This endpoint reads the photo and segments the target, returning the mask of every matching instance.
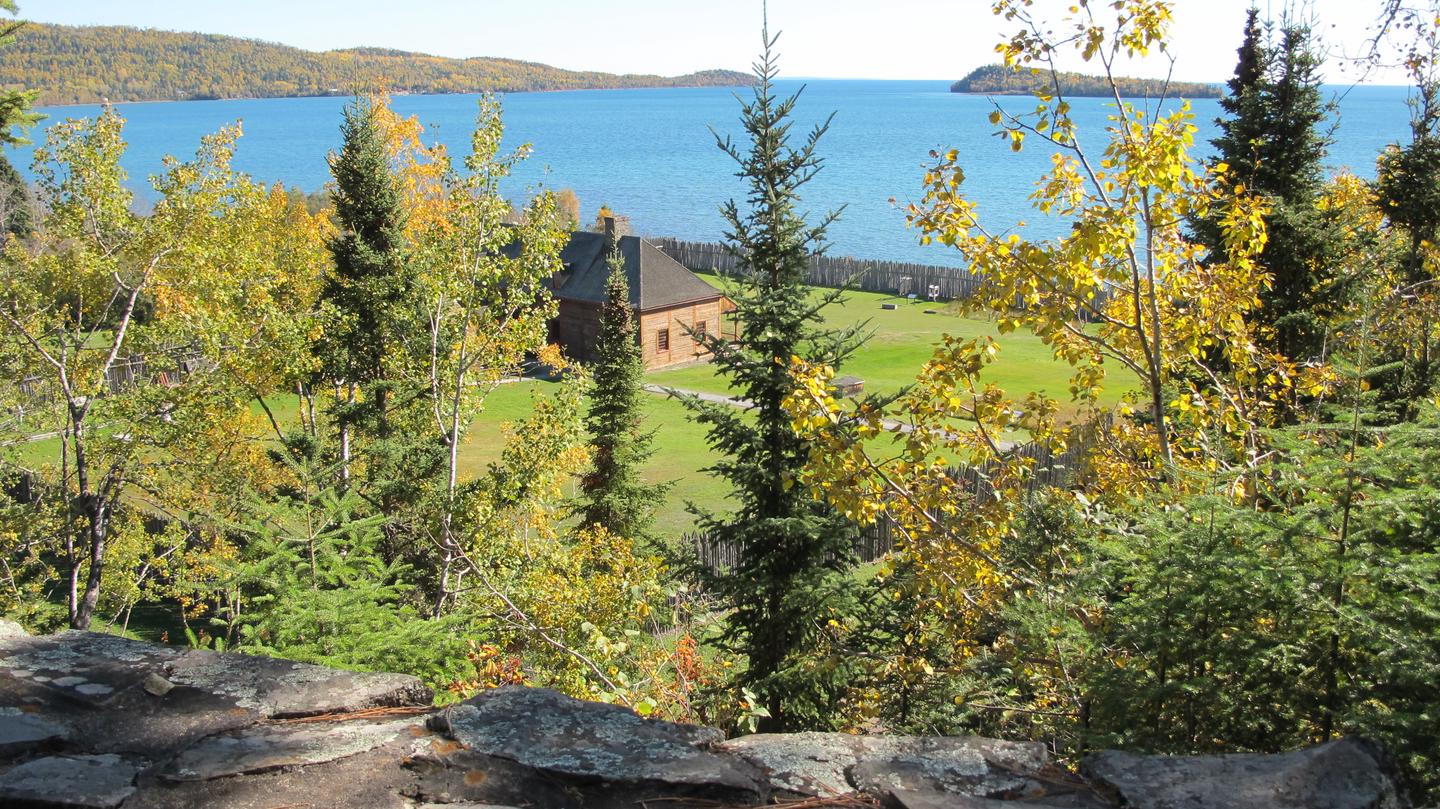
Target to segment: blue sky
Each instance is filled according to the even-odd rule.
[[[290,0],[20,0],[22,16],[34,20],[75,24],[120,24],[261,38],[316,50],[362,45],[390,47],[456,57],[506,56],[577,69],[674,74],[715,67],[746,69],[759,43],[760,0]],[[771,27],[782,31],[782,67],[791,76],[952,79],[993,59],[993,45],[1009,27],[990,13],[988,0],[770,0]],[[1175,77],[1218,82],[1230,73],[1244,13],[1252,0],[1176,0]],[[1336,52],[1357,52],[1382,0],[1256,0],[1277,15],[1287,3],[1298,2],[1313,8],[1329,46]],[[1351,83],[1358,74],[1341,60],[1333,59],[1326,78],[1337,83]],[[1155,61],[1130,66],[1133,75],[1163,75],[1168,64]],[[1371,73],[1369,81],[1406,83],[1400,71]],[[1037,6],[1062,13],[1069,1],[1038,0]]]

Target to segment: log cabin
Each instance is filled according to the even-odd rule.
[[[549,286],[558,303],[558,315],[549,325],[549,340],[562,348],[569,357],[586,362],[593,361],[608,271],[607,257],[612,243],[618,242],[625,266],[631,306],[635,314],[645,367],[652,370],[705,359],[708,353],[695,340],[693,334],[720,333],[722,317],[732,308],[722,294],[653,244],[630,233],[628,221],[624,216],[605,217],[603,232],[575,231],[560,255],[564,269],[550,279]]]

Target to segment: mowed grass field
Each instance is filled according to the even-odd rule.
[[[694,518],[687,510],[687,502],[718,510],[724,508],[728,487],[722,480],[701,471],[710,465],[716,457],[706,445],[703,427],[687,419],[688,413],[678,401],[663,395],[645,394],[645,428],[653,433],[653,454],[646,466],[643,477],[650,483],[671,483],[657,514],[657,527],[663,536],[675,538],[692,528]],[[472,428],[462,449],[462,468],[470,474],[476,474],[498,459],[504,448],[504,427],[528,417],[534,396],[546,396],[553,383],[530,381],[500,386],[488,397],[485,412]]]
[[[890,394],[913,382],[917,371],[931,356],[943,333],[963,338],[990,336],[999,340],[999,359],[988,368],[984,378],[1018,397],[1030,391],[1041,391],[1064,403],[1069,401],[1069,366],[1053,359],[1050,348],[1028,332],[1000,335],[994,323],[985,319],[958,316],[948,304],[909,300],[879,293],[853,292],[824,311],[825,323],[836,328],[868,322],[868,336],[840,372],[864,379],[866,393]],[[651,373],[647,381],[676,388],[714,393],[727,393],[725,380],[717,378],[711,365],[702,364]],[[1109,391],[1109,402],[1118,401],[1120,391]],[[883,304],[896,304],[895,310],[882,309]]]
[[[823,312],[827,325],[841,327],[868,322],[867,338],[841,372],[864,379],[866,393],[892,393],[911,383],[944,334],[966,338],[991,336],[999,340],[999,358],[988,369],[984,379],[1019,397],[1028,391],[1042,391],[1062,402],[1069,402],[1069,366],[1054,359],[1048,346],[1026,331],[1001,336],[991,320],[959,316],[945,304],[909,300],[879,293],[853,292]],[[658,526],[666,536],[676,537],[693,527],[693,516],[685,509],[688,501],[720,512],[725,508],[728,486],[703,470],[717,457],[706,444],[703,429],[689,420],[687,410],[678,402],[662,394],[647,394],[646,427],[653,431],[655,452],[645,470],[648,481],[673,483],[658,513]],[[485,416],[472,433],[466,448],[467,465],[478,469],[498,457],[502,447],[498,433],[502,421],[523,419],[530,406],[526,386],[542,393],[545,382],[505,386],[490,397]],[[707,363],[648,373],[646,382],[675,389],[723,394],[734,393]],[[1107,390],[1105,402],[1117,402],[1122,389]],[[882,309],[882,304],[896,304],[895,310]]]
[[[1069,367],[1052,359],[1049,348],[1027,332],[1000,336],[991,321],[949,314],[945,305],[856,291],[823,312],[827,324],[838,327],[869,321],[868,337],[842,372],[863,378],[867,393],[892,393],[912,381],[916,372],[931,356],[935,345],[945,333],[961,337],[996,336],[1002,349],[997,360],[984,377],[1016,396],[1035,389],[1067,402]],[[726,506],[728,486],[703,470],[716,459],[706,444],[703,428],[689,420],[687,410],[677,401],[663,394],[646,394],[646,428],[653,431],[655,451],[644,472],[648,481],[671,484],[658,513],[658,527],[665,536],[676,537],[693,526],[693,518],[686,508],[689,502],[721,512]],[[531,412],[533,397],[546,395],[552,383],[524,381],[497,387],[487,399],[484,412],[472,426],[463,449],[462,468],[469,477],[480,473],[503,452],[505,426],[521,421]],[[733,393],[708,363],[649,373],[647,382],[679,389],[715,393]],[[10,448],[11,457],[28,466],[58,461],[58,439],[47,439]],[[281,421],[294,419],[295,401],[282,395],[270,403]],[[1107,392],[1111,401],[1118,399],[1119,390]],[[894,311],[881,308],[887,302],[898,305]]]

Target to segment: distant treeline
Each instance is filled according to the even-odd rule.
[[[1023,95],[1038,92],[1052,92],[1054,86],[1051,74],[1047,71],[1033,73],[1027,68],[1013,69],[1000,65],[987,65],[976,69],[951,85],[951,92],[998,95]],[[1214,84],[1117,77],[1115,83],[1123,97],[1159,97],[1162,93],[1171,97],[1198,98],[1219,98],[1223,88]],[[1094,96],[1109,96],[1113,93],[1106,77],[1059,71],[1058,76],[1063,95],[1079,97]]]
[[[129,101],[287,97],[340,94],[381,86],[393,93],[456,93],[685,86],[736,86],[751,82],[749,74],[713,69],[677,77],[573,71],[523,61],[485,57],[454,59],[376,48],[313,52],[274,43],[223,36],[121,27],[83,27],[28,24],[0,58],[0,85],[41,88],[41,105]]]

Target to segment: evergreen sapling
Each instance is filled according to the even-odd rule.
[[[839,289],[819,294],[805,284],[808,259],[823,248],[825,228],[838,214],[833,212],[817,225],[809,225],[798,208],[800,190],[822,166],[816,149],[829,121],[814,128],[798,147],[790,144],[791,117],[799,95],[778,99],[773,84],[778,71],[773,39],[766,28],[753,99],[742,103],[742,122],[750,143],[746,149],[717,134],[718,145],[736,162],[749,190],[745,212],[732,200],[722,207],[728,246],[737,256],[741,268],[730,292],[739,319],[734,342],[710,333],[701,339],[719,373],[736,395],[753,403],[749,410],[687,397],[683,402],[708,430],[708,444],[723,457],[710,469],[731,483],[735,511],[725,517],[697,510],[698,525],[709,537],[740,547],[739,564],[713,576],[712,589],[730,615],[720,642],[726,650],[745,658],[734,684],[757,695],[761,730],[796,730],[834,727],[844,722],[841,702],[852,682],[854,657],[843,648],[857,604],[849,575],[857,529],[797,481],[812,446],[794,432],[783,402],[795,385],[788,370],[792,357],[837,367],[857,346],[858,327],[838,332],[821,327],[821,310],[840,296]]]

